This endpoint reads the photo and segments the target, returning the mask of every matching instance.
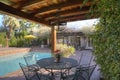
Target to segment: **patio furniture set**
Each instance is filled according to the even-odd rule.
[[[24,56],[24,59],[26,63],[26,65],[25,65],[21,63],[19,63],[20,66],[23,72],[26,79],[27,80],[90,80],[90,78],[92,74],[96,67],[96,64],[92,65],[90,64],[92,59],[92,57],[90,58],[89,63],[85,64],[81,64],[82,56],[82,54],[80,57],[78,62],[77,60],[70,58],[66,58],[62,57],[60,60],[60,62],[56,62],[55,58],[56,59],[57,58],[52,57],[40,59],[41,60],[36,60],[36,57],[33,55],[27,55],[29,56]]]

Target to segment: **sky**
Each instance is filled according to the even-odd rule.
[[[0,27],[2,24],[2,15],[0,15]]]
[[[81,29],[83,27],[91,27],[95,25],[99,20],[100,19],[89,19],[87,20],[83,20],[79,21],[69,22],[67,23],[67,27],[70,28],[79,29],[77,28]]]

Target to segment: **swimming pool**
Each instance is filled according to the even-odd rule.
[[[38,60],[43,58],[50,57],[51,57],[51,54],[50,53],[36,52],[30,52],[28,53],[21,53],[13,54],[5,56],[0,56],[0,76],[2,76],[15,71],[20,69],[19,62],[22,63],[26,64],[25,63],[23,56],[25,56],[31,54],[35,55]]]

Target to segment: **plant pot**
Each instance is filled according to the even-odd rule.
[[[41,45],[41,48],[44,48],[44,45]]]
[[[60,63],[61,55],[60,54],[56,54],[55,57],[57,63]]]
[[[56,58],[56,62],[59,63],[60,62],[60,58]]]

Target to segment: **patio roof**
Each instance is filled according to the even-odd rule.
[[[44,24],[48,26],[53,26],[57,21],[59,19],[55,17],[59,15],[60,15],[60,21],[58,22],[63,23],[64,23],[72,21],[82,20],[84,19],[88,19],[86,16],[89,12],[90,7],[92,3],[91,0],[85,4],[81,9],[82,4],[83,6],[83,1],[85,0],[1,0],[0,3],[0,12],[4,12],[8,14],[12,14],[12,15],[20,17],[36,22]],[[90,17],[89,18],[94,18],[94,16]]]

